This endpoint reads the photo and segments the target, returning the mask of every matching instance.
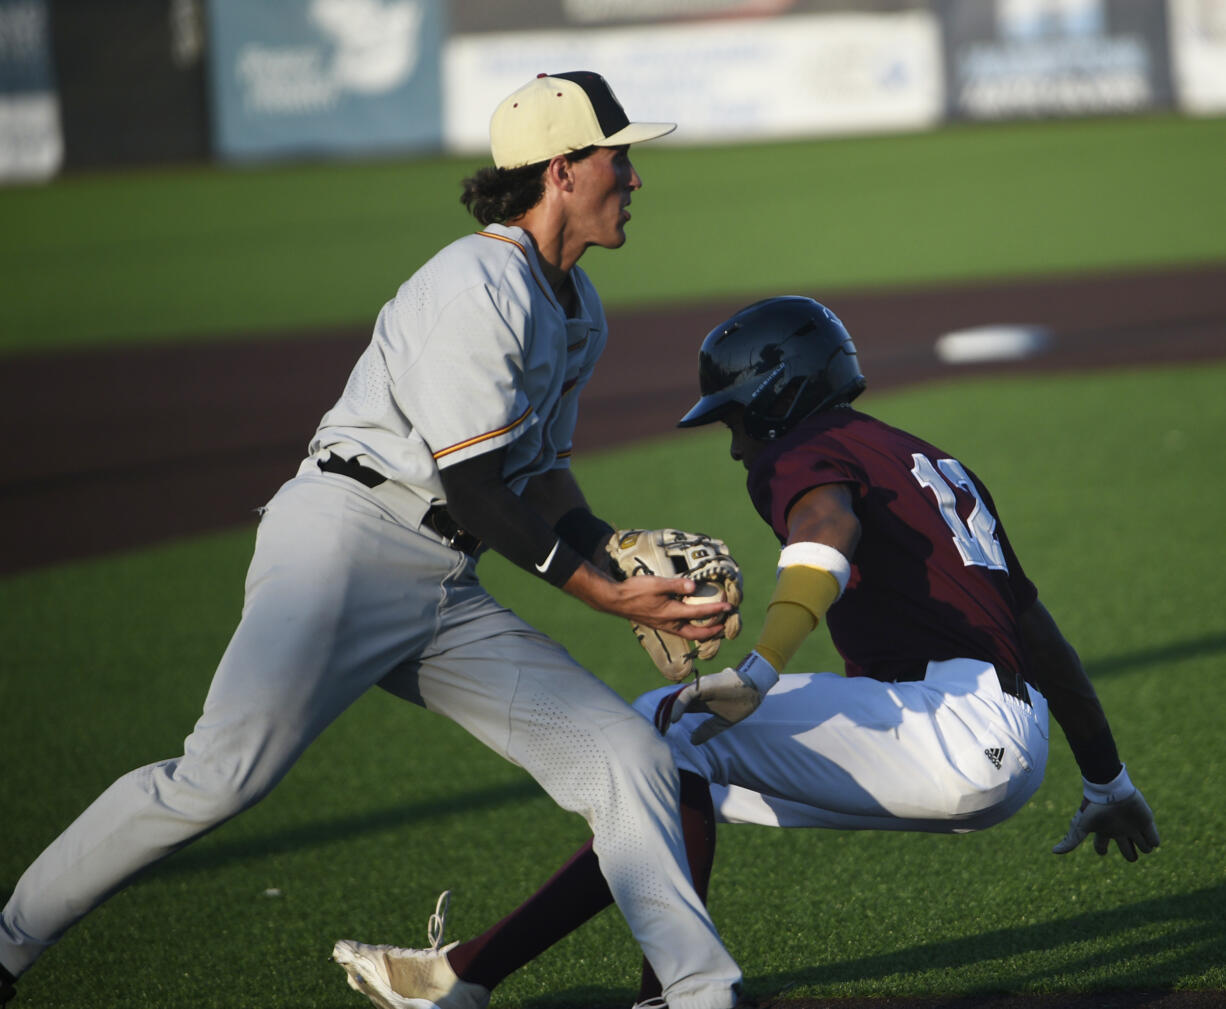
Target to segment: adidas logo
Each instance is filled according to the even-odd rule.
[[[997,769],[1001,769],[1004,750],[1002,747],[985,749],[984,752],[990,761]]]

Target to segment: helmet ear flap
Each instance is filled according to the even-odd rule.
[[[744,421],[747,434],[757,440],[772,440],[791,427],[789,421],[804,398],[804,390],[810,383],[809,376],[792,374],[792,367],[781,365],[776,375],[759,389],[746,407]]]

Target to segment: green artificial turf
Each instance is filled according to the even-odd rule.
[[[1049,853],[1081,796],[1077,774],[1057,729],[1046,783],[1017,817],[987,832],[957,837],[721,827],[712,912],[756,996],[792,985],[791,994],[837,996],[1226,987],[1226,938],[1219,924],[1226,890],[1219,685],[1226,635],[1220,517],[1226,474],[1218,462],[1226,429],[1225,364],[1187,368],[971,381],[863,397],[864,409],[919,432],[960,457],[988,481],[1018,553],[1097,683],[1131,772],[1156,812],[1163,847],[1134,866],[1084,847],[1062,859]],[[337,937],[420,946],[439,889],[453,888],[451,938],[471,937],[532,891],[586,836],[581,821],[556,809],[527,778],[447,722],[374,690],[329,728],[267,800],[161,865],[81,923],[21,981],[22,1004],[30,1007],[300,1009],[365,1005],[326,957]],[[241,606],[241,585],[254,531],[249,528],[100,560],[68,564],[0,580],[2,679],[0,894],[66,823],[123,770],[179,753]],[[754,640],[778,547],[751,509],[721,433],[702,429],[575,461],[578,475],[596,509],[622,524],[691,526],[723,536],[747,566],[746,639]],[[498,988],[493,1007],[623,1007],[631,1002],[637,981],[637,952],[616,912],[605,913]],[[587,610],[493,556],[482,561],[483,577],[494,593],[562,641],[628,698],[661,682],[623,624]],[[805,644],[792,668],[838,668],[822,629]]]
[[[792,290],[805,291],[1216,261],[1226,258],[1226,202],[1221,199],[1221,153],[1226,143],[1226,120],[1169,117],[953,127],[923,133],[707,149],[646,145],[634,153],[646,187],[635,195],[625,250],[593,250],[583,261],[610,307]],[[279,165],[240,169],[217,167],[69,176],[44,186],[0,188],[0,353],[71,346],[367,326],[396,287],[443,244],[477,227],[459,203],[459,183],[480,161],[424,158],[412,161]]]

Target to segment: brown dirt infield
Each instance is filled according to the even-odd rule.
[[[9,356],[0,368],[0,422],[20,449],[7,457],[0,479],[0,529],[6,530],[0,575],[245,523],[295,469],[321,414],[331,406],[370,334],[365,326],[353,330]],[[1226,263],[1184,270],[824,295],[855,337],[870,391],[976,373],[1134,366],[1226,356]],[[742,305],[742,301],[610,312],[611,340],[585,400],[576,446],[579,452],[667,434],[694,398],[696,348],[703,334]],[[950,330],[991,323],[1042,324],[1055,334],[1052,348],[1031,360],[997,365],[942,365],[933,353],[934,338]]]
[[[254,521],[254,512],[295,469],[319,418],[338,396],[350,368],[370,337],[366,326],[346,331],[9,356],[0,368],[0,420],[19,450],[8,456],[0,480],[0,527],[6,532],[0,567],[3,575]],[[852,330],[872,390],[975,374],[1128,367],[1226,357],[1226,263],[1189,269],[907,290],[831,293],[823,297]],[[611,340],[601,367],[586,394],[576,448],[590,450],[667,434],[695,396],[695,354],[702,335],[741,305],[740,301],[610,313]],[[1080,994],[913,998],[768,998],[763,1009],[1209,1009],[1226,1006],[1226,992],[1117,991]],[[934,338],[949,330],[991,323],[1042,324],[1055,338],[1048,352],[1024,361],[993,365],[943,366],[933,352]]]

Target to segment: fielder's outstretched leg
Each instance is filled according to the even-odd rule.
[[[418,698],[429,708],[447,716],[530,773],[562,808],[582,814],[593,831],[592,851],[608,889],[664,987],[672,1009],[731,1009],[736,1003],[742,974],[724,947],[690,876],[679,808],[679,778],[666,742],[609,687],[575,663],[562,647],[506,613],[488,620],[509,622],[505,633],[493,635],[481,620],[470,620],[439,635],[445,651],[389,678],[382,685],[403,696]],[[590,872],[591,857],[581,856],[576,869]]]
[[[589,839],[533,896],[489,929],[470,940],[453,944],[445,954],[457,976],[491,991],[514,971],[524,966],[614,902]],[[705,901],[715,849],[715,820],[708,784],[694,774],[681,773],[681,817],[689,868],[696,892]],[[645,957],[639,1001],[661,995],[662,987]]]
[[[437,576],[420,592],[423,617],[411,621],[413,594],[402,586],[391,606],[379,605],[411,549],[418,563],[421,547],[388,537],[386,516],[372,504],[364,514],[335,484],[318,477],[292,480],[272,499],[261,522],[248,575],[243,615],[214,676],[201,715],[180,757],[144,766],[119,778],[43,851],[20,878],[0,920],[0,963],[19,976],[74,923],[157,861],[190,843],[266,795],[324,728],[358,696],[384,676],[397,652],[422,647],[432,633],[439,586],[453,566],[452,552],[435,545]],[[377,642],[390,657],[373,661],[370,642]]]

